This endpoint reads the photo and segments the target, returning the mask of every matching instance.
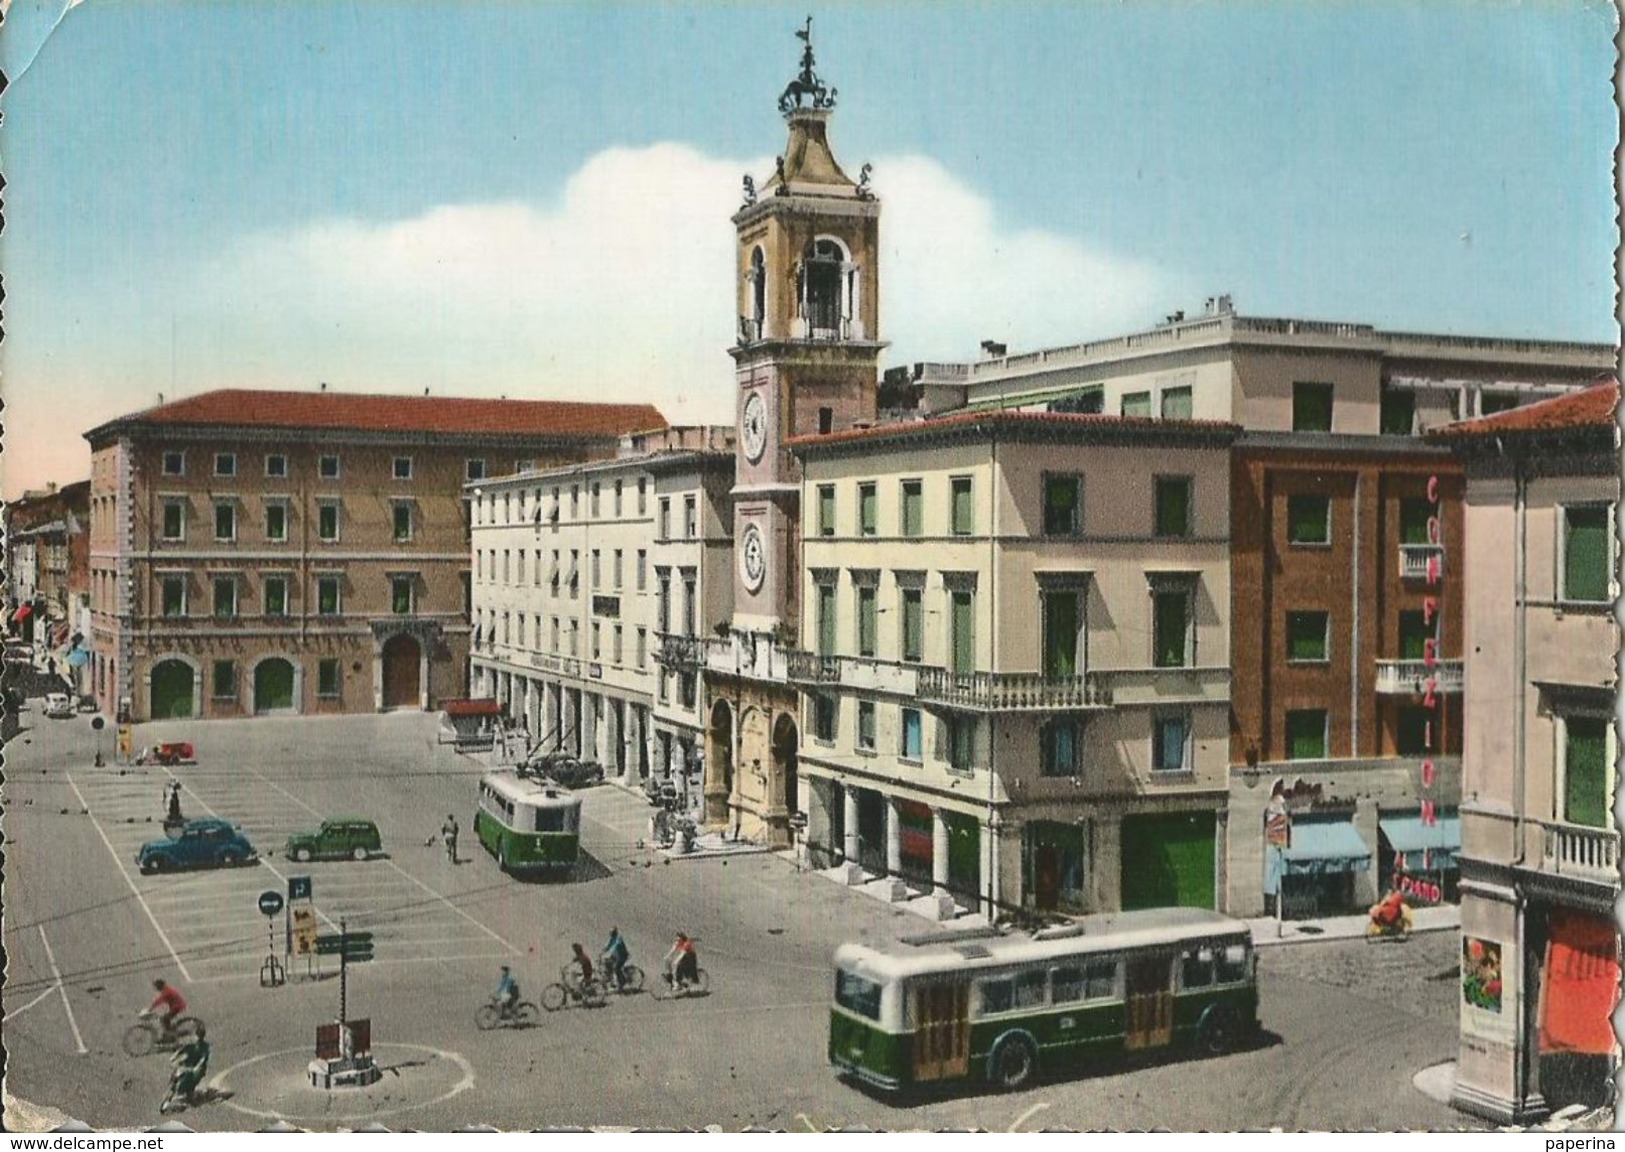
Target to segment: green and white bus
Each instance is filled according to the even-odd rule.
[[[1199,908],[1161,908],[1092,916],[1029,933],[994,929],[946,930],[906,939],[886,949],[846,943],[835,952],[835,998],[831,1009],[828,1057],[839,1073],[890,1091],[959,1080],[986,1080],[1013,1090],[1038,1074],[1098,1054],[1186,1045],[1204,1053],[1221,1053],[1258,1030],[1255,955],[1246,923]]]
[[[581,799],[551,781],[522,778],[512,770],[489,771],[481,780],[474,829],[480,842],[506,872],[514,874],[564,873],[574,869],[578,858]]]

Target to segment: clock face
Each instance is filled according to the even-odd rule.
[[[753,391],[749,394],[744,405],[742,435],[747,458],[753,463],[759,461],[763,454],[766,444],[766,407],[760,392]]]
[[[753,593],[759,590],[765,579],[767,561],[764,541],[760,529],[754,524],[749,524],[744,530],[741,549],[741,569],[745,584],[748,590]]]

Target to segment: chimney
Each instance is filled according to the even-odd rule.
[[[320,392],[325,393],[327,390],[328,386],[326,382],[321,382],[319,385]]]

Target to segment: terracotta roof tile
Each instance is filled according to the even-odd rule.
[[[666,427],[666,419],[653,405],[426,396],[377,395],[333,392],[293,392],[227,388],[200,394],[126,416],[111,423],[147,425],[212,425],[347,430],[562,436],[607,436]]]
[[[1608,378],[1584,389],[1484,417],[1450,424],[1432,430],[1428,433],[1429,439],[1454,440],[1475,437],[1562,430],[1586,427],[1610,427],[1616,424],[1615,412],[1620,402],[1620,387],[1618,379]]]

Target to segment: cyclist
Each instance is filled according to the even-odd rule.
[[[575,982],[575,990],[579,992],[593,979],[594,971],[593,966],[582,945],[576,942],[572,945],[573,957],[565,969],[566,983]]]
[[[162,1010],[160,1021],[166,1042],[175,1039],[175,1021],[186,1011],[187,1002],[179,990],[169,985],[162,978],[153,980],[156,996],[144,1014],[151,1014]]]
[[[612,927],[609,937],[602,954],[603,967],[608,977],[614,980],[617,988],[623,988],[625,983],[624,969],[630,959],[629,950],[617,927]]]
[[[206,1074],[211,1051],[210,1046],[206,1040],[204,1027],[200,1024],[188,1043],[176,1051],[172,1059],[174,1069],[168,1094],[160,1106],[160,1113],[166,1112],[172,1103],[178,1099],[189,1105],[193,1102],[193,1095]]]
[[[492,999],[498,1004],[503,1015],[507,1016],[511,1015],[520,995],[518,985],[511,975],[509,966],[503,965],[500,970],[499,981]]]
[[[680,990],[698,979],[698,961],[693,941],[682,932],[678,932],[674,942],[664,959],[668,972],[668,977],[676,988]]]

